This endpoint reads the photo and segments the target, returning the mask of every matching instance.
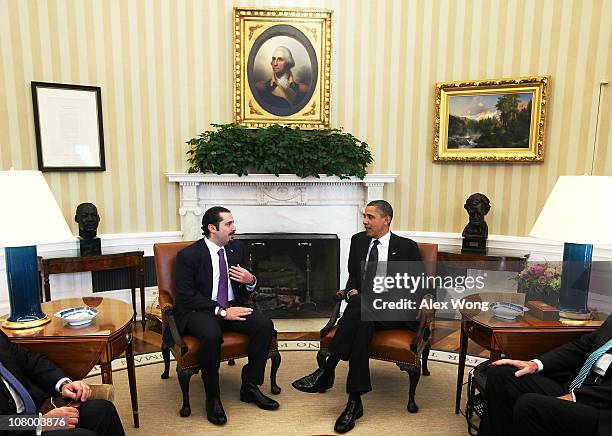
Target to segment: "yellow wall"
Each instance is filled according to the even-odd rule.
[[[460,0],[416,1],[386,0],[272,1],[128,0],[0,0],[0,169],[28,169],[37,168],[30,87],[31,80],[101,86],[107,166],[106,173],[46,173],[46,177],[69,223],[78,202],[91,201],[98,205],[102,219],[100,233],[178,230],[178,188],[167,183],[164,173],[186,171],[185,142],[215,122],[232,122],[232,6],[313,6],[333,9],[332,126],[343,128],[369,143],[375,157],[370,173],[400,173],[399,183],[387,194],[397,210],[395,229],[460,232],[468,219],[461,206],[468,195],[479,190],[490,197],[493,206],[488,218],[490,234],[527,235],[558,175],[591,173],[600,79],[612,80],[612,0]],[[551,76],[544,164],[433,164],[430,156],[433,133],[433,84],[437,81],[464,80],[546,74]],[[594,175],[612,174],[612,152],[607,151],[611,136],[612,84],[603,88]]]

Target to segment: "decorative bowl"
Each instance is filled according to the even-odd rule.
[[[495,317],[506,320],[514,320],[518,317],[523,315],[526,311],[530,310],[527,307],[520,305],[512,303],[502,302],[496,302],[490,305],[491,310],[494,312]]]
[[[87,307],[72,307],[74,308],[69,308],[59,311],[54,314],[55,316],[63,319],[71,326],[80,326],[85,325],[90,323],[97,314],[98,312],[95,308]]]

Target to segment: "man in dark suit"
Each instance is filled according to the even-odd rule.
[[[347,296],[347,304],[329,348],[330,354],[323,368],[295,381],[292,385],[298,390],[310,393],[323,392],[333,386],[336,366],[341,359],[349,362],[349,370],[346,387],[349,398],[345,409],[336,421],[335,431],[341,433],[351,430],[355,424],[355,420],[363,415],[361,396],[371,390],[369,363],[370,342],[376,330],[407,327],[417,331],[419,321],[370,321],[362,320],[362,292],[367,292],[372,283],[368,277],[371,264],[376,271],[379,262],[410,262],[418,267],[418,274],[424,271],[418,247],[414,241],[400,237],[390,232],[393,210],[390,204],[383,200],[376,200],[369,203],[365,209],[363,223],[365,231],[354,235],[351,240],[348,264],[349,277],[345,289]],[[364,272],[363,264],[367,265]]]
[[[523,436],[566,435],[578,436],[583,435],[612,435],[612,314],[596,332],[582,336],[577,340],[554,349],[530,361],[502,359],[493,363],[487,373],[485,411],[479,431],[479,436],[519,435]]]
[[[264,395],[258,388],[263,382],[268,350],[275,333],[272,321],[264,315],[240,304],[256,287],[256,279],[244,266],[249,261],[245,246],[239,241],[233,240],[236,229],[232,214],[227,208],[213,207],[206,211],[202,220],[203,238],[179,252],[176,259],[176,319],[179,332],[196,337],[200,342],[199,361],[206,393],[206,411],[208,420],[218,426],[228,421],[220,400],[219,377],[218,373],[221,357],[222,331],[231,331],[249,335],[248,364],[243,368],[240,398],[242,402],[253,402],[262,409],[273,410],[279,407],[279,403]]]
[[[67,402],[63,399],[74,401],[74,406],[58,407],[45,412],[44,417],[67,419],[65,430],[54,431],[52,435],[63,436],[96,436],[123,436],[124,432],[121,422],[114,406],[111,402],[103,400],[90,400],[91,388],[82,381],[71,381],[64,372],[44,356],[29,350],[25,347],[12,343],[5,333],[0,330],[0,414],[5,415],[23,414],[32,415],[45,411],[43,406],[47,403],[53,405]],[[10,431],[4,430],[1,434],[12,435],[33,435],[35,431]],[[53,402],[48,402],[51,397],[56,397]]]

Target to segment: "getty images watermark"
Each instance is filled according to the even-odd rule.
[[[482,301],[468,301],[464,299],[465,293],[472,294],[485,290],[487,273],[477,274],[460,274],[461,269],[457,268],[452,273],[434,274],[426,270],[437,270],[422,262],[379,262],[376,269],[376,273],[367,270],[365,264],[362,273],[362,289],[361,303],[362,319],[366,320],[387,321],[417,321],[420,310],[425,309],[440,311],[474,310],[483,311],[489,311],[489,303]]]

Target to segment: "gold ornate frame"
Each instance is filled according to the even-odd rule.
[[[459,82],[436,82],[435,95],[436,104],[435,108],[433,161],[507,162],[519,162],[523,163],[543,161],[543,149],[548,91],[550,76],[533,76],[527,77]],[[518,94],[520,93],[531,93],[531,116],[528,147],[513,148],[509,147],[489,148],[482,147],[466,148],[449,148],[449,140],[448,136],[450,115],[450,99],[455,96],[487,96],[501,94]]]
[[[307,129],[320,129],[329,128],[330,116],[331,44],[332,11],[320,9],[282,9],[246,8],[234,7],[234,122],[251,127],[263,127],[273,124],[285,124]],[[254,79],[248,75],[254,70],[256,51],[251,55],[252,48],[258,50],[266,37],[286,36],[286,33],[275,34],[276,29],[285,29],[301,38],[300,42],[310,54],[309,62],[311,77],[317,77],[308,84],[308,91],[298,100],[301,104],[286,110],[293,113],[286,114],[272,113],[278,107],[271,105],[263,99],[255,85]]]

